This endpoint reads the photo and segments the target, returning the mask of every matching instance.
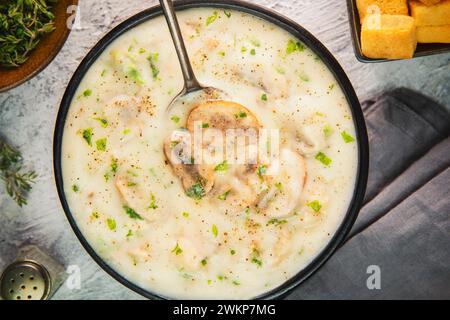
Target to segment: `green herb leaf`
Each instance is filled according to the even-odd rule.
[[[267,170],[267,166],[263,165],[262,165],[258,167],[257,171],[257,175],[261,178],[266,174]]]
[[[128,70],[127,75],[128,77],[138,84],[143,84],[144,82],[142,78],[140,73],[136,67],[130,67]]]
[[[186,195],[191,198],[198,200],[202,199],[204,197],[206,193],[202,183],[198,182],[190,187],[186,192]]]
[[[54,23],[55,17],[51,10],[49,4],[55,1],[33,0],[2,0],[0,3],[0,66],[5,67],[17,67],[26,62],[31,52],[36,48],[40,41],[45,35],[54,31],[55,29]]]
[[[138,220],[143,220],[143,218],[133,209],[127,206],[125,206],[123,207],[126,213],[130,218]]]
[[[4,181],[7,194],[21,207],[27,204],[27,200],[26,197],[28,193],[32,189],[32,185],[37,177],[37,175],[34,171],[24,172],[22,170],[23,164],[23,160],[20,152],[4,141],[0,137],[0,180]]]
[[[188,212],[184,212],[182,213],[183,217],[188,218],[189,218],[189,213]]]
[[[291,54],[297,51],[300,52],[304,51],[305,50],[305,46],[300,42],[299,41],[295,41],[291,39],[288,42],[286,50],[286,54]]]
[[[92,91],[91,89],[87,89],[83,92],[83,96],[86,97],[88,97],[92,95]]]
[[[117,159],[112,159],[111,162],[111,166],[110,164],[111,170],[113,173],[117,173],[118,167]]]
[[[224,10],[224,13],[227,18],[230,18],[232,14],[231,13],[231,12]]]
[[[159,61],[159,53],[151,53],[147,58],[147,59],[150,63],[150,65],[152,72],[152,76],[155,81],[157,79],[160,72],[157,66],[157,62]]]
[[[235,115],[236,119],[242,118],[246,118],[248,116],[246,112],[241,111],[240,113],[236,114]]]
[[[232,190],[229,190],[223,194],[218,196],[218,199],[224,201],[226,200],[228,196],[231,191]]]
[[[275,218],[270,220],[269,219],[268,225],[274,225],[279,226],[287,223],[289,221],[285,220],[280,220]]]
[[[262,94],[261,99],[263,101],[268,101],[268,98],[267,94]]]
[[[154,209],[154,210],[158,208],[158,206],[156,204],[156,199],[153,193],[152,192],[150,196],[151,198],[151,202],[149,208],[150,209]]]
[[[93,119],[99,122],[100,122],[101,126],[104,128],[106,128],[108,126],[108,122],[107,119],[103,118],[95,118]]]
[[[212,227],[212,232],[215,238],[216,237],[218,236],[218,229],[216,225],[214,223]]]
[[[79,187],[78,186],[74,184],[72,187],[73,192],[75,192],[75,193],[79,192]]]
[[[252,259],[251,262],[257,265],[259,268],[262,267],[263,263],[262,260],[259,259],[255,257],[255,258]]]

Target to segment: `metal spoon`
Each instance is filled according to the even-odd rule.
[[[197,80],[192,68],[178,22],[172,0],[159,0],[170,31],[181,67],[184,80],[184,86],[182,90],[171,102],[168,107],[167,111],[170,111],[174,106],[189,95],[190,100],[199,99],[217,99],[225,94],[222,90],[211,87],[202,86]]]

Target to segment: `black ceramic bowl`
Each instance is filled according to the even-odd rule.
[[[236,0],[187,0],[175,2],[175,6],[177,10],[200,7],[214,7],[237,10],[257,16],[270,22],[286,30],[302,41],[316,53],[328,67],[335,76],[345,95],[351,109],[357,133],[358,149],[359,147],[358,158],[359,163],[354,194],[344,219],[329,243],[313,261],[296,275],[279,287],[265,294],[255,297],[257,299],[274,299],[282,297],[314,273],[333,253],[341,244],[350,230],[357,216],[364,197],[368,173],[368,141],[366,128],[360,104],[349,80],[342,68],[329,51],[311,34],[295,22],[275,12],[253,4]],[[109,44],[130,29],[146,21],[162,14],[161,7],[157,6],[142,12],[130,18],[109,32],[88,54],[77,69],[70,82],[63,97],[57,118],[54,139],[54,166],[56,183],[59,195],[63,208],[72,227],[80,242],[96,262],[110,275],[125,286],[148,298],[157,299],[169,299],[156,293],[146,290],[131,282],[118,273],[101,258],[90,245],[78,227],[69,207],[66,199],[63,181],[61,162],[61,149],[66,117],[72,100],[79,84],[87,71]]]

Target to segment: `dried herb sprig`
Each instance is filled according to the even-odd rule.
[[[27,200],[26,197],[28,192],[32,189],[32,185],[37,177],[37,174],[33,171],[23,172],[22,168],[23,166],[23,160],[20,152],[15,149],[0,138],[0,179],[4,181],[6,190],[9,196],[13,198],[20,207],[27,204]]]
[[[51,32],[55,29],[54,24],[55,17],[47,3],[54,2],[58,0],[2,0],[0,3],[0,66],[7,67],[16,67],[24,63],[28,58],[28,54],[37,46],[43,35]]]

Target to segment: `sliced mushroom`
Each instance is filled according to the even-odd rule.
[[[202,125],[203,124],[208,125],[208,127],[224,131],[231,129],[241,129],[245,130],[251,128],[256,130],[260,128],[260,123],[254,114],[249,110],[243,106],[237,103],[220,100],[208,101],[194,108],[188,116],[187,125],[188,130],[193,132],[196,124]]]
[[[214,167],[210,165],[200,164],[195,164],[192,154],[192,143],[190,135],[190,132],[184,131],[177,135],[174,135],[166,140],[164,144],[164,152],[176,176],[179,177],[187,194],[193,198],[199,199],[208,193],[212,188],[214,184]]]

